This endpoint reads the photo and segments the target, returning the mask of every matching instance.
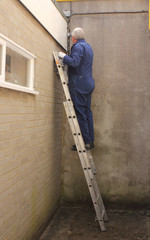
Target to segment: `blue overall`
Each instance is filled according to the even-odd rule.
[[[94,142],[94,136],[93,117],[91,109],[91,96],[95,86],[94,81],[92,74],[93,54],[93,52],[91,47],[83,38],[82,40],[78,40],[72,47],[70,56],[66,55],[65,56],[63,60],[64,64],[68,65],[68,76],[69,80],[68,84],[71,96],[74,106],[78,120],[81,131],[85,144],[89,144]]]

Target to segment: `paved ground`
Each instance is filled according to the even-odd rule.
[[[105,232],[101,232],[98,224],[95,220],[95,212],[93,206],[85,204],[83,205],[61,206],[46,230],[40,239],[41,240],[101,240],[150,240],[150,209],[134,210],[107,210],[108,215],[109,217],[109,221],[106,225],[107,231]]]

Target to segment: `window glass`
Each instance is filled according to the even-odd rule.
[[[6,49],[6,59],[5,76],[5,81],[8,82],[19,85],[27,87],[27,67],[28,59],[8,47]]]

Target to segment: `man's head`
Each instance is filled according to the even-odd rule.
[[[76,43],[78,40],[83,39],[85,38],[85,34],[82,28],[75,28],[72,32],[72,39],[73,43]]]

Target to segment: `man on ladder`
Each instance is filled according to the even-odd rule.
[[[94,139],[93,118],[91,108],[91,97],[94,87],[94,80],[92,74],[93,53],[92,49],[88,43],[84,39],[84,31],[80,28],[74,28],[72,35],[73,45],[70,56],[66,55],[65,53],[59,52],[53,52],[54,57],[65,95],[65,101],[63,102],[65,109],[67,117],[73,136],[76,145],[72,147],[72,150],[77,150],[89,190],[96,213],[96,218],[99,223],[101,231],[106,231],[106,228],[104,222],[108,220],[108,219],[103,202],[96,179],[96,171],[95,166],[92,155],[90,151],[94,146]],[[59,58],[62,58],[64,64],[68,65],[68,76],[65,71]],[[68,82],[68,78],[69,76],[69,84]]]
[[[75,28],[72,33],[72,37],[73,45],[71,49],[71,54],[69,56],[62,52],[59,52],[58,56],[63,59],[64,64],[68,65],[68,76],[69,80],[68,85],[70,93],[74,106],[83,138],[85,145],[86,150],[90,150],[94,148],[94,136],[93,115],[91,109],[91,96],[95,86],[94,81],[92,74],[93,55],[93,51],[91,47],[85,40],[85,34],[82,28]],[[76,145],[72,145],[72,150],[77,150]]]

